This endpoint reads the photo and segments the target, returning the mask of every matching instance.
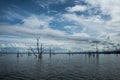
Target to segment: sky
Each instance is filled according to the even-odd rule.
[[[97,44],[99,49],[102,50],[106,48],[106,46],[111,46],[119,44],[120,40],[120,0],[0,0],[0,51],[10,51],[8,52],[20,50],[21,51],[25,51],[31,47],[36,49],[36,38],[40,37],[40,44],[43,44],[44,49],[48,49],[51,48],[55,51],[64,51],[62,52],[69,51],[89,51],[95,49],[94,45]]]

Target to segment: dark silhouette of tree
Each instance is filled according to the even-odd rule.
[[[20,54],[18,49],[17,53],[17,57],[19,57]]]
[[[37,41],[37,49],[39,55],[40,53],[39,42],[40,37],[36,39]]]
[[[35,56],[36,58],[37,56],[35,52],[34,52],[33,48],[30,47],[30,49],[33,53]]]

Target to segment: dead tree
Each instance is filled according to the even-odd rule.
[[[17,52],[17,57],[19,57],[19,49]]]
[[[32,48],[30,46],[30,49],[33,53],[35,56],[36,58],[37,56]]]
[[[39,42],[40,37],[36,39],[37,41],[37,51],[39,55],[40,53]]]
[[[52,51],[50,47],[49,49],[49,53],[50,59],[52,55]]]
[[[36,39],[37,43],[36,44],[37,48],[36,46],[37,54],[36,54],[32,48],[30,46],[30,49],[37,58],[37,56],[38,54],[38,58],[42,58],[41,57],[43,53],[43,48],[41,43],[41,47],[39,42],[40,38],[40,37]]]
[[[117,50],[120,50],[120,44],[117,44],[117,48],[118,46]]]
[[[40,58],[42,56],[43,52],[43,47],[41,43],[41,47],[39,42],[40,38],[41,37],[37,38],[37,49],[38,57]]]
[[[98,53],[99,49],[98,48],[98,44],[96,42],[96,53]]]
[[[91,47],[92,45],[92,52],[94,52],[94,46],[96,45],[92,44]]]
[[[50,56],[52,52],[52,51],[50,47],[49,52]]]
[[[39,50],[40,50],[39,54],[38,55],[40,59],[43,53],[43,48],[41,43],[41,46]]]
[[[31,54],[29,50],[31,49],[27,49],[28,51],[28,56],[32,55]]]

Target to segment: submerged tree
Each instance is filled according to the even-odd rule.
[[[41,57],[43,53],[43,48],[41,43],[41,47],[39,41],[40,41],[40,37],[39,37],[36,39],[37,43],[36,41],[36,45],[37,55],[36,53],[33,48],[30,47],[30,49],[37,58],[37,56],[38,54],[38,58],[42,58]]]
[[[34,52],[33,48],[30,47],[30,49],[33,53],[35,56],[36,58],[37,56],[35,52]]]
[[[94,46],[96,45],[92,44],[91,47],[92,45],[92,52],[94,52]]]
[[[17,57],[19,57],[20,54],[18,49],[17,53]]]
[[[37,51],[39,55],[40,53],[39,42],[40,37],[36,39],[37,41]]]
[[[50,47],[49,49],[49,53],[50,59],[52,55],[52,51]]]
[[[52,51],[50,47],[49,50],[49,54],[52,54]]]
[[[38,57],[41,58],[43,53],[43,47],[41,43],[41,47],[39,49],[40,52],[38,53]]]
[[[120,50],[120,44],[117,44],[117,45],[118,48],[116,49]]]

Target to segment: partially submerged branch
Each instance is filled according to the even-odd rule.
[[[30,46],[30,49],[33,53],[35,56],[36,58],[37,56],[32,48]]]

